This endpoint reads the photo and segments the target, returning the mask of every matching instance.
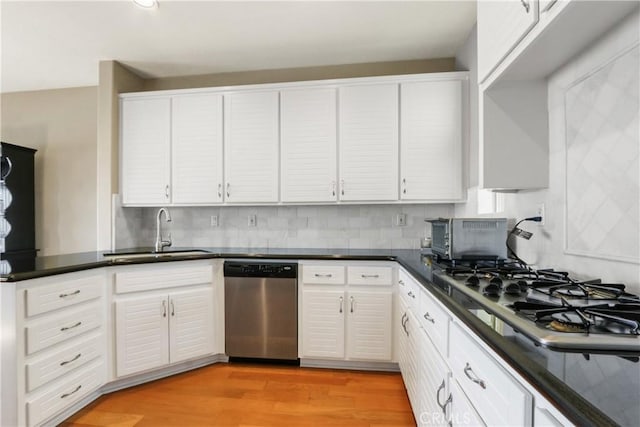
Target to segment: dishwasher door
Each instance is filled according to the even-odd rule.
[[[288,360],[298,360],[297,312],[297,282],[296,278],[254,277],[225,277],[225,351],[230,358],[254,358]]]

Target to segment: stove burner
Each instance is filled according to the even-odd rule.
[[[468,286],[475,287],[479,286],[479,282],[480,282],[479,278],[475,275],[474,275],[467,277],[466,284]]]
[[[579,333],[577,332],[585,333],[586,329],[581,325],[577,325],[569,323],[565,323],[561,321],[557,320],[553,320],[548,325],[549,329],[560,332]]]
[[[503,283],[502,279],[496,276],[491,279],[490,279],[489,283],[492,284],[494,284],[498,286],[498,288],[501,288]]]
[[[490,282],[482,291],[485,296],[492,297],[497,297],[500,295],[500,291],[501,287],[496,283],[492,283]]]
[[[512,283],[507,284],[504,290],[505,293],[511,295],[519,295],[523,290],[522,285],[518,282],[510,282]],[[524,290],[526,291],[526,282],[524,282],[525,286]]]

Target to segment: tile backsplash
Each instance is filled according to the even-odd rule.
[[[424,222],[425,218],[434,218],[453,215],[453,204],[433,205],[417,205],[356,205],[310,206],[175,207],[169,208],[172,218],[171,223],[162,222],[163,235],[171,231],[173,246],[188,247],[309,248],[341,248],[406,249],[419,248],[421,238],[430,235],[430,226]],[[114,203],[115,233],[113,245],[117,249],[144,246],[153,246],[155,239],[155,229],[157,208],[122,208],[116,199]],[[406,214],[406,226],[395,226],[397,214]],[[256,226],[248,226],[250,215],[256,215]],[[212,226],[211,216],[217,216],[218,226]]]

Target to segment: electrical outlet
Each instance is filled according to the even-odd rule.
[[[396,215],[395,220],[395,225],[398,226],[406,226],[407,224],[407,214],[403,213],[400,213]]]
[[[536,215],[537,216],[541,217],[541,221],[538,223],[541,227],[542,226],[545,224],[545,207],[544,203],[540,203],[537,208]]]
[[[255,214],[252,214],[248,216],[248,226],[251,227],[256,227],[257,223],[257,219]]]
[[[218,227],[219,225],[219,219],[218,215],[212,215],[210,218],[210,226],[213,227]]]

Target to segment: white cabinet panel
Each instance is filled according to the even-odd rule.
[[[223,174],[223,151],[222,94],[204,94],[202,95],[191,95],[177,96],[172,99],[172,111],[171,124],[172,128],[171,159],[172,203],[183,204],[220,203],[224,200],[222,196]]]
[[[391,344],[392,324],[392,307],[393,295],[392,291],[370,292],[359,292],[349,291],[347,304],[348,310],[347,355],[349,359],[391,361],[392,348]]]
[[[281,168],[282,202],[328,202],[337,200],[337,186],[336,179],[337,167],[336,102],[336,88],[313,88],[309,89],[287,90],[281,92]]]
[[[123,204],[152,205],[160,205],[170,202],[170,122],[171,111],[169,98],[154,98],[152,99],[124,99],[121,104],[122,193]]]
[[[458,200],[462,198],[462,118],[463,82],[459,80],[446,81],[419,82],[401,84],[401,167],[400,196],[402,200]]]
[[[462,426],[483,427],[486,425],[482,420],[482,419],[475,410],[456,381],[452,380],[450,384],[451,388],[451,396],[452,400],[451,405],[451,413],[450,418],[452,426]]]
[[[101,297],[104,286],[104,279],[102,275],[96,275],[85,277],[76,277],[72,276],[65,276],[66,280],[62,280],[58,283],[49,283],[45,285],[31,287],[25,290],[26,296],[26,311],[27,316],[31,316],[71,306],[82,302]]]
[[[224,96],[225,120],[225,174],[226,178],[225,189],[226,201],[230,203],[277,202],[279,197],[278,185],[279,167],[279,95],[276,91],[229,94]]]
[[[171,293],[169,297],[170,319],[169,331],[170,361],[173,363],[213,353],[214,329],[214,315],[213,292],[211,288],[188,291]]]
[[[159,296],[151,296],[133,297],[120,300],[115,302],[116,346],[116,366],[117,376],[122,376],[159,367],[168,363],[169,359],[168,315],[169,309],[166,294]]]
[[[339,88],[339,112],[340,200],[349,201],[389,201],[398,199],[398,84],[379,84],[377,85],[350,86]]]
[[[479,1],[477,9],[478,21],[478,82],[482,82],[491,72],[532,28],[538,22],[538,0],[508,0],[506,1]]]
[[[345,267],[340,265],[309,265],[305,264],[301,266],[303,283],[308,284],[324,284],[345,285]]]
[[[448,426],[448,420],[447,411],[449,395],[450,370],[440,355],[438,350],[431,341],[424,331],[420,330],[418,333],[419,337],[419,359],[417,364],[418,370],[419,397],[421,401],[421,408],[420,415],[417,420],[419,425],[428,426]]]
[[[302,349],[302,357],[335,358],[341,359],[345,357],[345,293],[341,291],[321,290],[303,290]]]

